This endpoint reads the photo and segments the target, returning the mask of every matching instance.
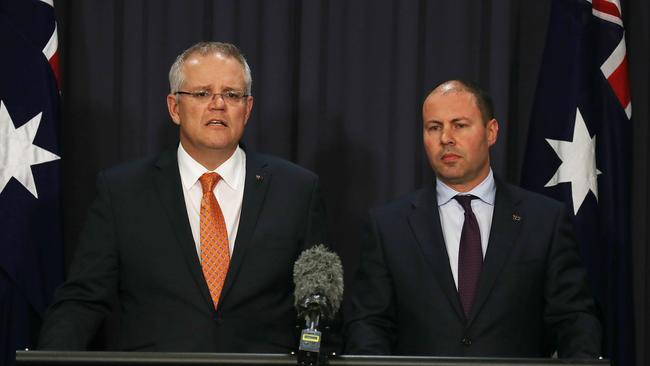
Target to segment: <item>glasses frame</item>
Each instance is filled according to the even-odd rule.
[[[176,91],[173,95],[187,95],[198,101],[203,102],[212,102],[216,96],[220,97],[226,104],[235,104],[239,103],[252,95],[232,90],[219,93],[215,93],[208,91],[198,91],[194,92],[184,91]]]

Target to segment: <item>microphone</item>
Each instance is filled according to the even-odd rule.
[[[305,320],[306,326],[301,332],[299,350],[304,352],[299,355],[299,365],[317,365],[321,341],[321,333],[318,329],[321,320],[333,320],[340,307],[343,296],[343,271],[340,259],[337,254],[330,251],[321,243],[302,252],[294,264],[293,279],[295,285],[294,302],[299,317]]]

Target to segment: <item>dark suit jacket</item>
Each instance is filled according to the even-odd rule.
[[[560,357],[594,357],[600,355],[601,335],[600,323],[594,315],[594,302],[589,292],[569,220],[562,205],[548,198],[498,181],[490,237],[474,304],[468,319],[464,316],[451,271],[442,232],[434,187],[420,190],[402,199],[370,212],[370,222],[353,291],[350,316],[347,322],[346,354],[379,354],[498,357],[548,357],[556,347]]]
[[[100,173],[98,177],[98,196],[92,205],[66,282],[56,293],[54,302],[48,312],[40,335],[39,348],[80,350],[86,347],[109,310],[111,299],[117,298],[120,306],[116,338],[111,342],[117,350],[212,352],[286,352],[297,348],[296,315],[293,305],[292,265],[303,249],[324,241],[324,213],[316,175],[291,163],[279,159],[247,152],[245,184],[240,222],[230,266],[217,310],[213,306],[202,272],[191,231],[185,206],[176,154],[174,149],[155,158],[124,165]]]

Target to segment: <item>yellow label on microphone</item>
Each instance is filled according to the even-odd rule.
[[[302,335],[302,340],[306,342],[320,342],[320,336],[318,335],[310,334],[306,334],[306,333]]]

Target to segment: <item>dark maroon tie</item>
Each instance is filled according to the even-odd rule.
[[[454,197],[462,206],[464,210],[464,221],[460,241],[458,265],[458,290],[461,302],[466,316],[469,316],[471,308],[475,295],[479,277],[482,267],[483,259],[480,232],[477,220],[471,208],[471,200],[479,198],[472,195],[458,195]]]

